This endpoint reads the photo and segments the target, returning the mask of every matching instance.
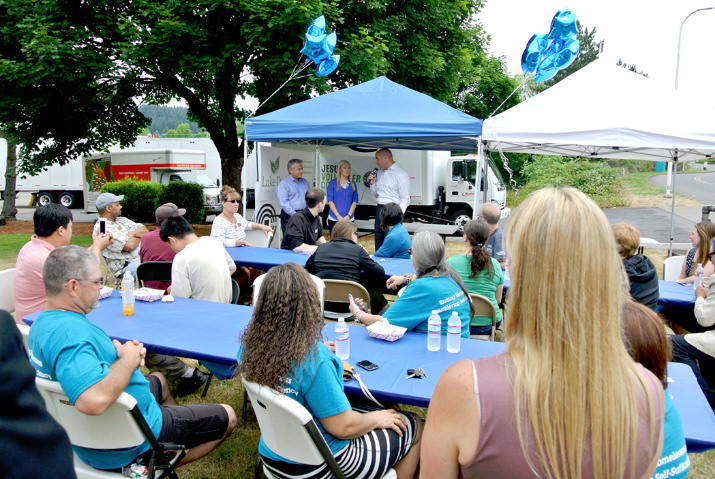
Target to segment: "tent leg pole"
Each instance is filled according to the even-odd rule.
[[[668,253],[668,257],[673,256],[673,251],[672,247],[674,239],[674,226],[675,204],[675,184],[677,169],[677,152],[676,152],[673,163],[672,162],[674,173],[672,178],[673,188],[672,201],[671,212],[670,239]]]

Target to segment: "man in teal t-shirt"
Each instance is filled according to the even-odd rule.
[[[236,425],[236,416],[231,406],[215,404],[192,406],[176,406],[168,390],[166,379],[158,372],[144,378],[138,368],[143,365],[146,348],[136,340],[123,343],[112,341],[103,331],[88,320],[86,315],[98,306],[98,294],[103,282],[97,258],[86,249],[69,245],[52,250],[43,267],[43,280],[47,296],[46,310],[39,315],[30,330],[29,339],[30,359],[39,377],[59,382],[68,398],[80,412],[90,415],[101,415],[124,391],[133,396],[149,427],[160,442],[180,444],[191,449],[183,461],[188,462],[207,454],[229,435]],[[115,469],[131,464],[136,457],[149,449],[149,444],[145,442],[138,447],[118,450],[101,450],[79,447],[73,447],[79,457],[93,467],[100,469]]]

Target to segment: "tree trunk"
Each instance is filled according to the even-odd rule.
[[[17,212],[15,205],[16,201],[16,186],[17,144],[13,141],[7,139],[7,151],[5,177],[5,188],[3,192],[3,208],[0,217],[7,221],[15,221]],[[0,129],[0,138],[5,137],[4,133]]]
[[[238,148],[232,145],[228,147],[226,152],[222,151],[218,147],[221,158],[222,176],[222,184],[231,186],[237,189],[240,189],[241,182],[240,177],[244,162],[243,153],[243,145],[242,141],[239,141]]]

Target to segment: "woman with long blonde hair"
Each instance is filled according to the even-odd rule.
[[[648,478],[654,471],[661,451],[664,408],[664,393],[657,377],[630,359],[621,338],[622,269],[608,221],[595,203],[579,191],[572,188],[546,188],[533,193],[510,217],[505,234],[511,281],[506,312],[506,353],[477,360],[459,361],[440,377],[430,404],[421,452],[421,477],[473,477],[608,478]]]
[[[354,214],[358,201],[358,195],[356,183],[351,180],[351,165],[349,161],[345,160],[341,160],[338,164],[338,176],[330,181],[326,190],[327,196],[327,204],[329,208],[328,222],[329,229],[332,233],[332,229],[337,222],[344,219],[350,221],[354,221]]]
[[[688,252],[681,268],[681,272],[677,281],[684,283],[693,283],[697,265],[700,264],[704,267],[708,261],[708,257],[710,241],[715,237],[715,223],[707,221],[697,223],[693,228],[689,237],[693,246]]]

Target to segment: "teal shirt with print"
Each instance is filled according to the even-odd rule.
[[[405,289],[401,296],[395,301],[383,315],[391,324],[403,327],[417,332],[428,333],[428,318],[433,310],[437,310],[442,320],[442,335],[447,335],[447,322],[453,311],[457,312],[461,322],[461,337],[469,338],[470,311],[469,300],[455,280],[451,276],[434,277],[426,276],[412,281]]]
[[[333,454],[334,455],[348,445],[349,441],[336,438],[329,434],[322,425],[319,419],[332,416],[352,409],[343,389],[343,368],[341,360],[326,347],[323,343],[319,342],[308,354],[302,364],[292,370],[284,387],[283,393],[303,405],[310,413]],[[259,444],[259,454],[270,459],[288,462],[293,462],[279,456],[269,449],[261,437]],[[241,353],[239,350],[239,363]]]

